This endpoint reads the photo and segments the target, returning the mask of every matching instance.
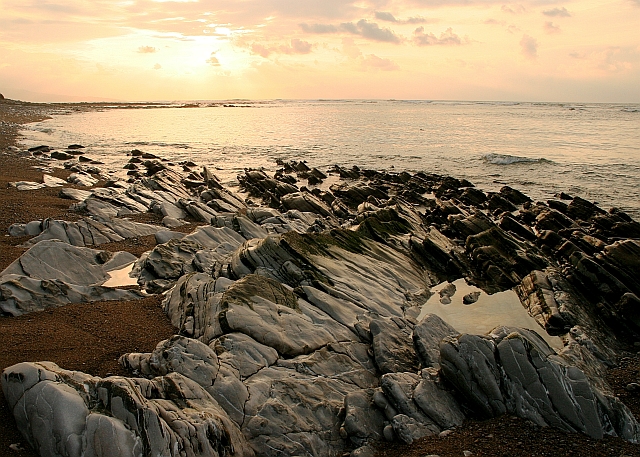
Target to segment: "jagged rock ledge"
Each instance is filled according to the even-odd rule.
[[[130,183],[112,182],[109,187],[80,190],[63,187],[61,192],[84,217],[78,221],[24,221],[11,227],[12,235],[31,235],[28,252],[0,274],[0,308],[4,314],[17,315],[74,302],[131,298],[148,293],[165,293],[163,308],[178,332],[150,353],[123,354],[119,362],[131,371],[131,377],[100,378],[65,370],[50,362],[23,363],[7,368],[2,375],[2,388],[24,437],[42,455],[238,455],[364,455],[380,440],[411,441],[455,428],[468,417],[487,418],[509,413],[536,423],[599,438],[609,434],[637,443],[640,429],[630,410],[613,395],[602,375],[640,335],[640,224],[619,210],[606,211],[576,196],[536,203],[510,186],[489,194],[463,180],[426,173],[394,173],[337,167],[322,172],[301,162],[284,163],[273,177],[261,170],[247,170],[239,179],[244,196],[224,188],[206,168],[199,172],[193,164],[183,164],[184,173],[133,150]],[[473,320],[474,311],[506,291],[518,298],[520,313],[532,316],[530,328],[513,327],[508,317],[477,335],[466,331],[464,318],[450,326],[457,300]],[[157,245],[139,258],[127,253],[111,254],[89,247],[155,233]],[[104,286],[111,274],[126,267],[143,291]],[[135,223],[125,218],[144,211],[162,215],[164,227]],[[205,224],[189,234],[170,231],[188,218]],[[476,289],[462,297],[453,283],[461,278]]]

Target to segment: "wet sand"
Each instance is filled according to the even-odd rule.
[[[94,375],[127,374],[117,363],[118,356],[128,352],[149,352],[162,340],[172,336],[175,331],[161,310],[159,296],[137,301],[93,303],[72,305],[14,318],[0,318],[0,371],[13,364],[25,361],[52,361],[67,369],[78,370]],[[444,457],[462,456],[466,449],[474,456],[538,456],[570,455],[609,456],[640,455],[639,447],[620,439],[608,438],[598,441],[576,434],[568,434],[550,429],[542,429],[520,419],[505,416],[485,422],[470,421],[445,438],[433,437],[423,439],[410,446],[390,445],[381,447],[380,455],[417,457],[434,454]],[[8,148],[16,144],[19,124],[45,119],[51,113],[60,109],[60,105],[29,104],[11,101],[0,101],[0,203],[0,272],[25,250],[18,246],[28,239],[5,236],[11,224],[49,217],[73,221],[79,216],[68,209],[71,201],[58,198],[59,189],[51,188],[28,191],[18,191],[7,183],[17,181],[42,181],[42,172],[32,167],[39,165],[38,161]],[[0,456],[34,456],[17,429],[4,397],[0,394]],[[634,358],[609,373],[608,381],[620,397],[636,415],[640,414],[640,394],[626,392],[623,387],[631,382],[637,382],[640,365],[638,358]],[[125,250],[138,255],[154,246],[156,240],[151,236],[100,246],[110,251]],[[66,106],[70,109],[101,109],[100,105],[75,104]],[[141,222],[158,223],[152,214],[141,216]],[[55,169],[53,176],[66,178],[69,172]],[[13,451],[9,446],[18,443],[27,450]],[[186,226],[185,230],[193,230],[194,226]]]

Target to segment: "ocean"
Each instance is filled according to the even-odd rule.
[[[562,192],[587,198],[605,208],[618,207],[640,221],[640,104],[585,104],[372,100],[236,101],[226,102],[196,102],[169,104],[162,108],[119,109],[55,115],[53,119],[25,126],[21,142],[26,146],[45,144],[57,148],[77,143],[87,146],[86,155],[105,163],[104,168],[117,177],[125,177],[124,166],[132,149],[139,149],[176,162],[190,160],[212,168],[225,185],[237,185],[236,176],[246,168],[277,169],[276,160],[302,160],[322,170],[334,165],[400,171],[422,171],[468,179],[484,191],[495,191],[506,185],[519,189],[536,200],[547,200]]]

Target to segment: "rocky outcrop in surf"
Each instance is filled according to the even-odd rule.
[[[124,354],[119,360],[132,376],[100,378],[69,371],[47,362],[18,364],[4,371],[1,385],[23,435],[43,455],[106,455],[116,447],[121,455],[328,456],[348,452],[358,455],[382,440],[410,442],[457,427],[468,417],[487,418],[509,413],[539,424],[599,438],[609,434],[637,443],[640,429],[632,413],[613,394],[601,375],[628,345],[640,339],[640,285],[636,273],[640,256],[640,225],[620,210],[605,211],[580,197],[534,202],[512,187],[486,193],[464,180],[427,173],[392,173],[335,166],[325,174],[296,161],[285,165],[273,177],[261,170],[247,170],[239,179],[246,198],[222,188],[208,170],[186,176],[167,167],[146,167],[148,172],[131,183],[84,191],[63,189],[87,219],[76,222],[48,221],[15,226],[16,234],[33,236],[30,250],[0,275],[0,303],[5,313],[16,314],[110,294],[141,294],[102,286],[112,269],[133,262],[132,274],[147,293],[165,293],[162,307],[176,329],[175,337],[159,343],[154,352]],[[477,334],[447,322],[447,310],[458,297],[470,316],[497,292],[510,291],[522,304],[519,313],[533,318],[530,328],[514,327],[505,313],[504,322]],[[142,233],[156,234],[157,246],[137,259],[122,253],[111,258],[88,246],[110,236],[124,239]],[[172,224],[188,219],[204,224],[190,234],[157,229],[121,219],[137,212],[156,212]],[[425,311],[436,286],[439,291],[438,314]],[[461,278],[478,290],[459,293]],[[335,178],[331,186],[318,186],[329,174]]]

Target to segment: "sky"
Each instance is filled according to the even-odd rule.
[[[35,0],[0,0],[0,93],[9,98],[36,101],[113,101],[265,99],[414,99],[640,103],[640,0],[528,0],[511,3],[495,0]]]

